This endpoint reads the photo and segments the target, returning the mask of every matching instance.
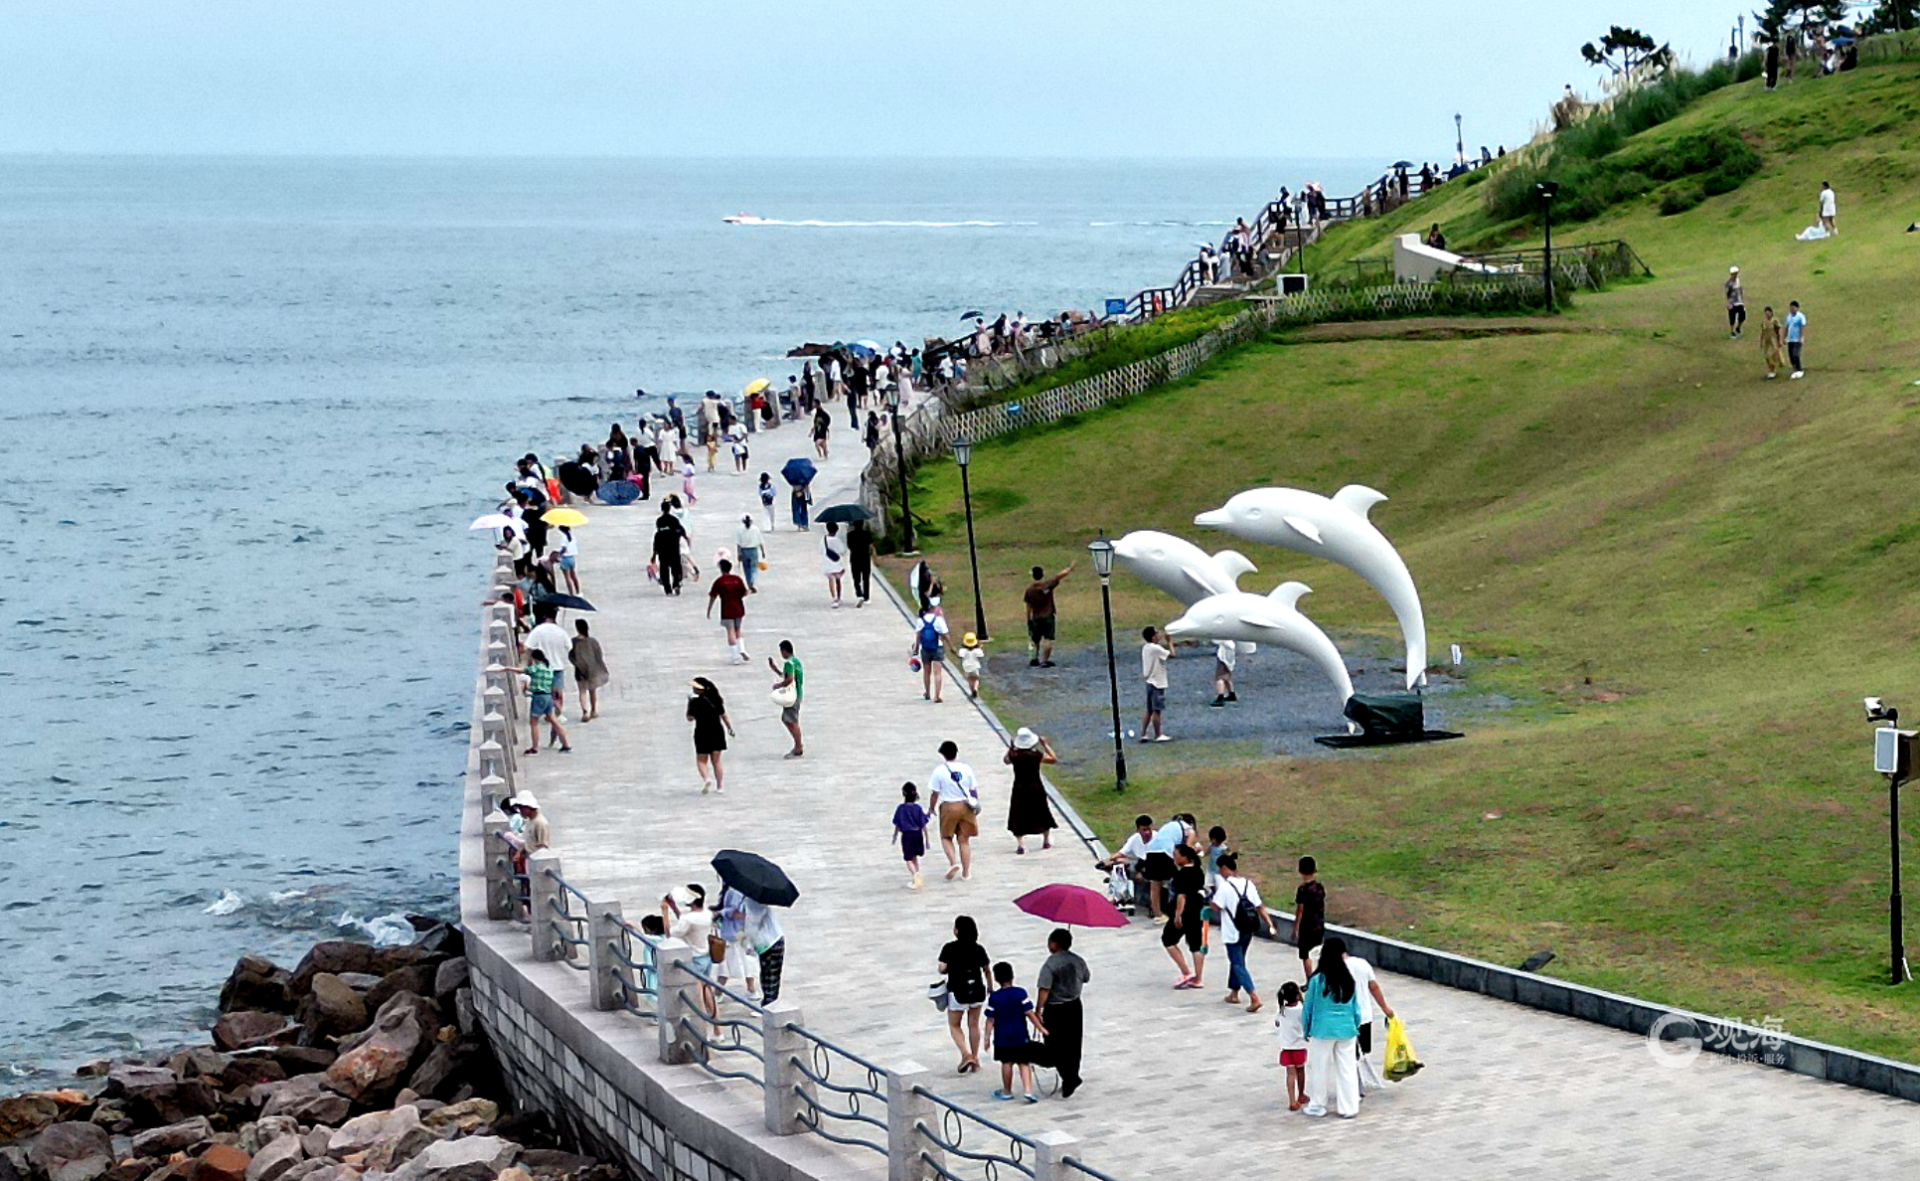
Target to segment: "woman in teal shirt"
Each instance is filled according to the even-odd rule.
[[[1356,983],[1345,961],[1345,940],[1333,936],[1321,944],[1318,968],[1306,985],[1301,1023],[1308,1042],[1306,1081],[1308,1105],[1302,1109],[1305,1116],[1325,1116],[1330,1106],[1342,1119],[1357,1116],[1360,1101],[1357,1047],[1359,1006]]]

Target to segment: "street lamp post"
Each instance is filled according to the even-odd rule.
[[[1462,115],[1457,112],[1455,116],[1456,126],[1456,164],[1464,164],[1465,160]]]
[[[898,388],[894,387],[887,395],[895,447],[895,456],[899,482],[899,496],[901,508],[903,537],[903,554],[913,554],[915,550],[901,423],[901,403]]]
[[[1906,778],[1904,774],[1896,772],[1886,774],[1889,790],[1889,822],[1891,880],[1889,904],[1891,970],[1891,984],[1898,985],[1912,980],[1904,949],[1899,816],[1899,791]]]
[[[1535,184],[1535,192],[1541,202],[1543,213],[1544,245],[1544,269],[1543,273],[1546,307],[1549,314],[1555,310],[1554,285],[1551,228],[1551,203],[1557,195],[1559,184],[1553,181],[1542,181]]]
[[[1876,697],[1866,697],[1864,703],[1869,721],[1881,723],[1875,730],[1874,769],[1887,779],[1889,794],[1890,884],[1889,895],[1890,983],[1897,986],[1912,980],[1904,949],[1899,807],[1899,790],[1911,775],[1911,748],[1914,731],[1898,729],[1899,711]]]
[[[952,441],[952,447],[954,458],[960,470],[963,486],[963,500],[967,530],[976,624],[976,638],[983,643],[990,639],[985,618],[978,563],[973,516],[971,508],[969,476],[971,441],[962,435]]]
[[[1126,788],[1127,774],[1120,718],[1116,668],[1114,650],[1110,594],[1110,577],[1113,565],[1114,546],[1103,534],[1088,546],[1096,573],[1100,580],[1110,687],[1111,713],[1113,729],[1116,792],[1123,792]]]

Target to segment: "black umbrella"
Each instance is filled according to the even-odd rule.
[[[768,906],[790,907],[798,898],[800,892],[782,869],[758,854],[732,849],[717,852],[711,863],[723,883],[750,899]]]
[[[1409,169],[1413,167],[1412,161],[1401,160],[1394,163],[1391,167],[1395,169]]]
[[[960,320],[965,321],[982,318],[984,314],[976,309],[962,314]]]
[[[847,503],[831,506],[816,515],[815,520],[822,523],[849,523],[870,520],[873,514],[858,504]]]
[[[787,461],[781,470],[781,475],[789,484],[797,487],[808,485],[818,472],[811,460],[800,456]]]
[[[535,597],[535,603],[584,611],[592,611],[596,610],[591,603],[581,597],[569,594],[557,593]]]

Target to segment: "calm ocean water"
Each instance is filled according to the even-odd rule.
[[[633,390],[697,392],[791,371],[778,355],[804,339],[909,340],[952,327],[971,308],[1047,314],[1170,280],[1192,250],[1278,191],[1310,177],[1345,192],[1367,175],[1365,162],[963,162],[169,159],[0,157],[0,462],[13,481],[0,513],[1,838],[12,867],[0,885],[0,1074],[61,1070],[86,1057],[190,1038],[209,1020],[213,990],[242,950],[287,956],[321,935],[391,933],[405,911],[450,913],[467,701],[485,546],[463,528],[508,474],[504,456],[574,447],[635,412]],[[723,226],[721,217],[740,211],[789,222],[942,224]]]

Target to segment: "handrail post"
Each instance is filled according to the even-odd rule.
[[[558,853],[548,848],[530,854],[527,859],[532,956],[535,961],[548,962],[561,959],[566,946],[556,937],[553,918],[560,894],[557,878],[561,873],[561,860]]]
[[[485,742],[497,743],[500,747],[506,764],[511,767],[516,763],[512,752],[515,740],[512,730],[505,717],[496,710],[482,715],[482,735]],[[489,702],[487,706],[492,707],[495,703]]]
[[[504,782],[508,795],[513,791],[516,777],[512,763],[505,746],[498,740],[488,739],[482,741],[479,748],[480,768],[484,778],[497,778]]]
[[[665,1064],[686,1064],[694,1061],[693,1047],[682,1028],[682,1023],[692,1008],[688,1003],[686,991],[690,984],[690,975],[684,970],[693,957],[693,948],[681,940],[670,938],[659,943],[656,960],[656,1007],[659,1059]]]
[[[612,953],[619,942],[619,921],[622,915],[621,904],[614,898],[589,893],[586,904],[586,928],[591,1004],[597,1010],[605,1011],[619,1008],[621,988],[617,974],[618,962]]]
[[[803,1103],[802,1092],[811,1095],[811,1086],[795,1065],[800,1055],[806,1052],[807,1044],[796,1029],[801,1023],[801,1008],[791,1000],[779,999],[762,1011],[764,1121],[768,1132],[781,1136],[794,1135],[807,1129],[800,1119]]]
[[[1069,1181],[1072,1169],[1064,1160],[1078,1142],[1075,1136],[1056,1130],[1048,1130],[1036,1134],[1030,1137],[1035,1147],[1032,1181]]]
[[[501,835],[509,830],[510,822],[494,808],[485,816],[482,854],[486,887],[487,918],[496,921],[507,921],[513,917],[513,897],[512,880],[506,847]]]
[[[934,1175],[923,1156],[929,1156],[944,1165],[945,1155],[920,1129],[923,1124],[930,1124],[936,1119],[932,1102],[915,1092],[915,1088],[932,1082],[932,1074],[928,1069],[915,1062],[903,1062],[887,1073],[888,1181],[932,1181]]]

